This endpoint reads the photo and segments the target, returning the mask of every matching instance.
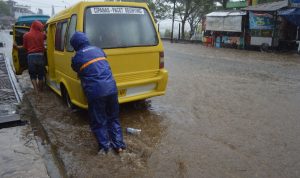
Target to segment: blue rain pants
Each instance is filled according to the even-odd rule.
[[[126,147],[123,141],[123,137],[119,119],[119,111],[118,94],[111,94],[113,95],[103,96],[89,101],[89,105],[88,110],[90,117],[90,126],[93,133],[94,133],[101,148],[107,151],[111,148],[117,149],[120,148],[124,149]]]

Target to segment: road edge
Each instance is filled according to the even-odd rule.
[[[44,153],[48,153],[51,155],[46,155],[44,154],[42,157],[46,156],[47,158],[48,159],[44,159],[44,162],[47,170],[50,177],[57,177],[58,174],[60,178],[61,177],[68,177],[67,174],[67,170],[66,172],[65,166],[61,158],[60,158],[56,148],[52,143],[45,129],[45,128],[38,118],[37,110],[34,108],[30,100],[25,93],[23,96],[23,101],[28,103],[30,108],[33,112],[33,116],[30,120],[30,122],[31,126],[35,128],[39,128],[38,130],[40,133],[40,135],[36,131],[34,135],[42,140],[37,140],[37,137],[36,140],[37,144],[38,142],[39,151]],[[52,173],[49,168],[49,163],[52,171]],[[53,165],[54,166],[56,167],[54,169]],[[50,176],[53,175],[54,173],[54,176]]]

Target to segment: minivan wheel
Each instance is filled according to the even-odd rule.
[[[140,99],[142,100],[133,101],[132,103],[134,108],[137,109],[144,109],[148,108],[149,104],[150,103],[145,100],[147,99]]]
[[[67,107],[71,109],[74,109],[75,107],[75,106],[71,101],[70,97],[66,89],[65,88],[64,86],[62,91],[63,95],[63,98],[65,102]]]
[[[68,92],[66,92],[66,96],[65,101],[66,101],[67,107],[73,109],[74,107],[74,106],[70,99]]]

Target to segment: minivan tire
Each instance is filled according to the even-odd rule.
[[[72,103],[69,95],[67,89],[63,86],[61,90],[63,99],[67,107],[71,109],[75,109],[75,105]]]

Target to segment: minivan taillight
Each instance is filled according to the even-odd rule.
[[[159,67],[160,69],[164,68],[164,52],[163,51],[159,53]]]

